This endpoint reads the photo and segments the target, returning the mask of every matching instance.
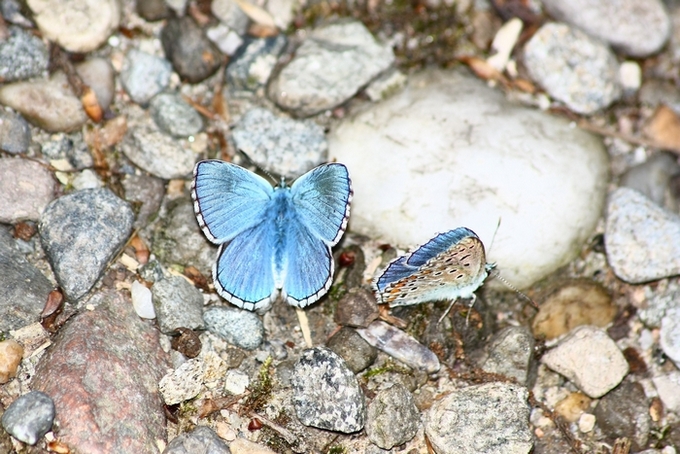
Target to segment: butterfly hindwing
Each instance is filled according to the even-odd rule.
[[[215,244],[221,244],[231,240],[238,235],[259,223],[264,217],[274,189],[267,181],[251,172],[236,165],[222,161],[214,160],[207,160],[197,163],[194,170],[194,179],[192,185],[192,196],[194,200],[194,208],[198,222],[208,239]]]
[[[347,169],[343,164],[335,163],[329,163],[317,167],[303,175],[294,182],[291,187],[292,202],[297,215],[302,223],[318,238],[331,246],[337,244],[347,225],[350,203],[352,196],[351,183]]]

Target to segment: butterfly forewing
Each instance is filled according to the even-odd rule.
[[[214,243],[219,244],[229,241],[238,235],[261,222],[264,216],[273,193],[273,187],[264,179],[234,164],[216,160],[200,161],[195,167],[192,188],[192,195],[194,202],[194,208],[198,222],[208,239]]]
[[[319,239],[331,245],[335,245],[339,240],[347,225],[352,194],[351,184],[347,169],[344,165],[337,163],[330,163],[315,168],[296,180],[291,187],[293,204],[301,222]]]

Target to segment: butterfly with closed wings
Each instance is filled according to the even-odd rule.
[[[217,160],[204,160],[195,165],[192,187],[195,213],[199,224],[208,239],[219,246],[217,260],[213,268],[213,278],[217,292],[230,303],[248,310],[267,309],[279,296],[293,306],[302,308],[314,303],[328,291],[332,281],[334,266],[331,247],[338,243],[347,226],[352,195],[351,181],[346,167],[339,163],[323,164],[302,175],[289,186],[283,180],[275,188],[265,179],[235,164]]]

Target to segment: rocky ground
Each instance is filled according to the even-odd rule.
[[[290,0],[128,1],[1,0],[0,13],[0,290],[0,452],[301,453],[674,453],[680,448],[680,303],[680,91],[680,6],[673,1],[566,2],[378,1],[300,3]],[[354,189],[348,230],[334,251],[335,275],[329,294],[302,312],[280,300],[261,313],[238,310],[216,294],[211,272],[217,251],[199,229],[190,195],[193,166],[206,157],[227,160],[292,181],[322,162],[339,161],[348,167]],[[471,305],[462,299],[443,317],[449,301],[389,309],[379,306],[369,284],[390,260],[459,225],[475,230],[485,245],[488,262],[497,265]]]

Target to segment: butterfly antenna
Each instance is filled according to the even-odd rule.
[[[499,215],[499,217],[496,229],[495,229],[488,249],[487,254],[489,254],[494,243],[496,235],[500,227],[501,223],[501,218]]]
[[[275,184],[279,183],[275,177],[269,172],[257,163],[242,149],[238,149],[239,153],[243,155],[248,162],[254,167],[259,170],[259,172],[269,177],[273,182]],[[284,183],[286,181],[282,175],[280,183]]]
[[[517,289],[517,288],[504,278],[500,274],[499,272],[494,270],[492,274],[491,273],[492,277],[496,278],[500,281],[507,287],[515,292],[531,304],[534,308],[538,310],[539,306],[532,299],[522,292]]]

